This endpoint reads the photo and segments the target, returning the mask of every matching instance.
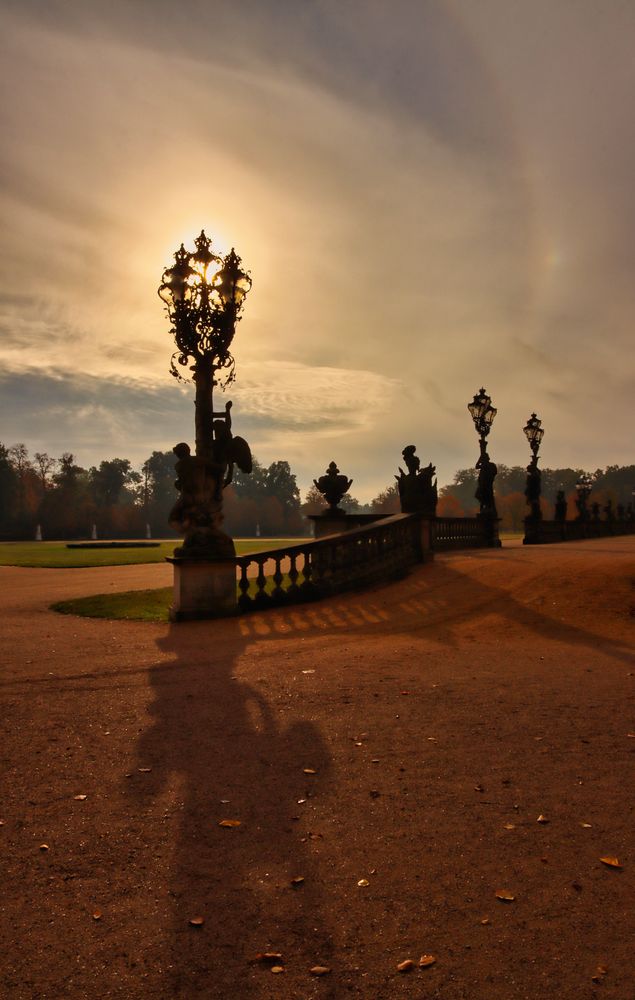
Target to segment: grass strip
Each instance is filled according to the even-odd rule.
[[[133,565],[162,562],[167,556],[171,556],[179,540],[162,541],[159,547],[136,549],[132,548],[112,549],[68,549],[65,542],[12,542],[0,543],[0,565],[34,568],[83,568],[101,566]],[[301,539],[248,538],[235,540],[236,554],[241,555],[266,550],[305,540]]]

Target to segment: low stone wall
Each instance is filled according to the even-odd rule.
[[[534,521],[529,518],[525,520],[525,535],[522,544],[544,544],[631,534],[635,534],[635,521],[614,521],[586,520],[560,521],[546,520]]]

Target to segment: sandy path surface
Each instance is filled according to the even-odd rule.
[[[633,794],[635,781],[635,701],[634,619],[635,537],[446,555],[395,584],[304,607],[219,622],[168,626],[78,619],[49,612],[50,602],[83,594],[167,585],[171,568],[159,565],[63,570],[0,568],[2,692],[2,963],[0,995],[12,998],[311,998],[439,998],[443,1000],[632,999],[635,995],[635,860]],[[428,953],[438,960],[430,968],[399,974],[396,963]],[[282,952],[283,973],[249,959],[264,951]],[[309,974],[315,964],[332,970],[321,979]],[[618,857],[620,870],[602,864],[602,856]],[[516,898],[506,903],[495,898],[501,888]],[[240,820],[240,827],[219,828],[222,819]],[[196,914],[205,918],[199,929],[187,923]]]

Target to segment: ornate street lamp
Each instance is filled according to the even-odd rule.
[[[530,513],[529,518],[534,521],[539,521],[542,517],[540,502],[541,490],[541,473],[538,467],[538,453],[544,432],[541,426],[541,420],[537,417],[536,413],[532,413],[523,430],[529,443],[532,454],[531,462],[527,467],[527,477],[525,493],[527,502],[530,507]]]
[[[494,480],[497,474],[497,466],[490,460],[486,446],[486,439],[489,434],[497,410],[491,404],[491,398],[482,387],[467,407],[472,417],[479,438],[480,450],[480,455],[475,467],[479,471],[477,489],[474,497],[479,501],[480,509],[479,516],[490,519],[497,519],[497,513],[493,489]]]
[[[587,474],[583,473],[579,479],[575,486],[576,492],[576,506],[578,510],[578,515],[577,520],[584,521],[588,520],[589,516],[588,507],[588,499],[590,495],[592,487],[592,482],[590,478]]]
[[[185,537],[183,545],[174,551],[177,558],[201,560],[224,560],[236,554],[232,540],[220,530],[222,519],[222,491],[231,481],[234,463],[244,472],[251,472],[252,463],[249,447],[244,439],[231,435],[231,401],[227,402],[223,410],[216,412],[213,407],[213,391],[216,386],[224,388],[234,380],[235,364],[230,349],[246,296],[252,284],[249,274],[242,268],[240,259],[233,249],[224,257],[213,251],[211,241],[202,230],[191,252],[182,245],[174,255],[174,264],[164,271],[158,293],[165,305],[177,349],[172,356],[171,372],[177,379],[186,380],[177,366],[188,369],[195,384],[195,457],[191,455],[189,446],[183,442],[175,446],[177,481],[180,496],[170,515],[170,524]]]

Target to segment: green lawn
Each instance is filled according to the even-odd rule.
[[[178,542],[177,538],[169,541],[162,541],[158,548],[122,549],[66,549],[66,542],[12,542],[0,543],[0,565],[4,565],[41,568],[67,568],[140,564],[162,562],[166,556],[171,556]],[[236,551],[238,555],[270,549],[302,540],[294,539],[252,538],[254,539],[235,539]]]
[[[83,617],[156,622],[167,622],[169,608],[172,602],[173,590],[171,586],[166,588],[134,591],[112,594],[100,594],[59,602],[52,605],[51,609],[60,613],[76,615]],[[248,595],[255,598],[257,591],[256,582],[251,580]],[[270,593],[274,586],[273,578],[269,576],[264,591]],[[282,583],[283,588],[289,585],[289,577],[284,575]],[[241,595],[237,586],[237,596]]]

